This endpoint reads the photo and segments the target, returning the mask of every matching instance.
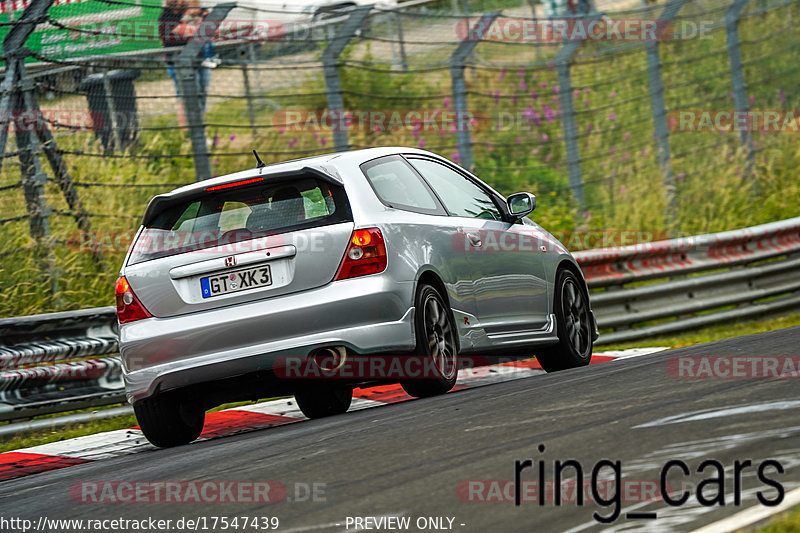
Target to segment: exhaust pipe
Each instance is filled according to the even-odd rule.
[[[335,346],[331,347],[326,347],[315,350],[308,356],[317,367],[326,372],[332,372],[337,370],[342,367],[346,360],[346,348],[343,346]]]

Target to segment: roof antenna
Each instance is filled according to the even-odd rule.
[[[266,164],[262,161],[257,152],[254,148],[253,153],[257,161],[257,168],[262,168],[266,166]]]

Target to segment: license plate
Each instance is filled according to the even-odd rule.
[[[208,298],[240,291],[261,287],[268,286],[272,284],[271,272],[269,264],[264,266],[258,267],[202,278],[200,279],[201,291],[203,298]]]

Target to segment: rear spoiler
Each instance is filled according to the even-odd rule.
[[[264,168],[253,170],[252,174],[244,174],[238,173],[236,178],[227,182],[215,183],[215,187],[238,181],[261,178],[268,183],[286,181],[300,177],[314,177],[337,186],[343,186],[343,181],[336,171],[325,167],[317,167],[308,166],[295,170],[263,174]],[[151,199],[143,215],[142,225],[146,227],[151,223],[160,212],[169,207],[203,197],[207,194],[206,188],[196,184],[189,189],[176,193],[169,193],[158,195]]]

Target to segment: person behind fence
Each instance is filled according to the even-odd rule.
[[[167,0],[159,18],[159,34],[162,44],[165,48],[182,46],[188,43],[198,32],[208,12],[200,8],[196,0]],[[209,41],[204,44],[200,54],[203,60],[196,69],[196,77],[201,110],[205,113],[206,103],[206,91],[210,81],[210,69],[216,67],[219,61],[215,59],[215,51],[213,42]],[[173,58],[175,54],[167,55],[167,72],[174,82],[177,95],[181,97],[182,89],[179,77],[175,67]],[[180,125],[184,127],[183,107],[179,105],[178,112]]]

